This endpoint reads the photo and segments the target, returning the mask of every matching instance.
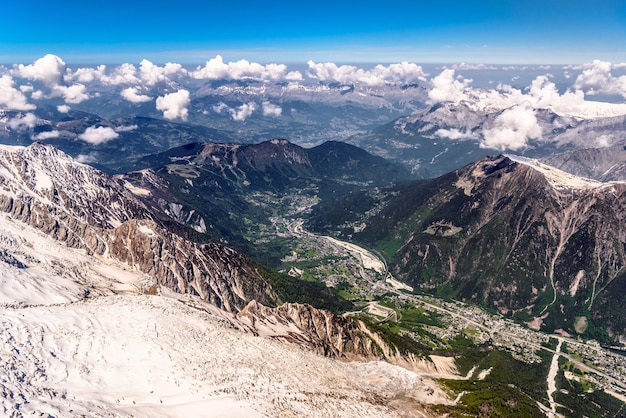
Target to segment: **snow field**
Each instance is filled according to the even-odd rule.
[[[36,230],[0,214],[0,277],[0,416],[113,417],[253,417],[257,416],[306,417],[346,416],[375,417],[398,416],[403,409],[422,417],[418,402],[434,403],[447,402],[447,398],[433,382],[405,369],[382,362],[364,363],[335,361],[312,353],[298,346],[242,332],[247,327],[229,314],[190,296],[163,291],[160,297],[139,294],[150,283],[143,275],[109,259],[92,257],[82,251],[71,249]]]

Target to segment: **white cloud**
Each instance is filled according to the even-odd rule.
[[[136,124],[132,125],[120,126],[114,128],[115,131],[118,132],[128,132],[133,131],[138,129],[140,127]]]
[[[71,110],[70,106],[66,105],[61,105],[57,106],[57,111],[61,113],[67,113]]]
[[[120,94],[126,100],[133,103],[142,103],[147,102],[152,100],[153,98],[147,95],[140,94],[138,93],[139,87],[129,87],[122,90]]]
[[[281,115],[282,113],[282,109],[280,106],[276,105],[273,104],[268,101],[264,101],[262,104],[262,109],[264,117],[265,116],[272,116],[277,117]]]
[[[264,65],[242,59],[240,61],[224,63],[223,58],[219,55],[207,61],[204,67],[197,67],[196,71],[191,72],[192,77],[197,79],[220,80],[247,80],[266,81],[291,80],[296,81],[302,79],[302,75],[298,72],[294,71],[287,73],[287,66],[283,64],[270,64]]]
[[[435,133],[435,135],[441,138],[452,139],[450,140],[470,139],[477,138],[472,132],[468,130],[462,131],[456,127],[451,129],[438,129]]]
[[[255,103],[249,102],[242,105],[235,109],[228,109],[229,113],[230,113],[233,120],[243,122],[249,117],[250,117],[257,107]]]
[[[20,129],[22,127],[33,128],[36,126],[39,119],[34,114],[29,112],[24,115],[20,117],[9,119],[5,125],[11,129],[16,130]]]
[[[596,147],[601,148],[609,147],[612,144],[614,137],[612,134],[606,134],[600,136],[595,139],[595,143]]]
[[[230,114],[231,118],[235,121],[243,122],[257,110],[257,105],[253,102],[244,103],[236,108],[232,108],[222,102],[221,102],[211,107],[213,111],[220,114],[226,113]],[[282,112],[282,108],[267,102],[263,102],[263,112],[265,116],[279,116]]]
[[[89,67],[85,68],[80,68],[72,73],[68,73],[64,76],[64,80],[67,82],[74,80],[78,81],[80,83],[91,83],[95,81],[99,81],[106,77],[106,65],[99,65],[98,67],[94,68]]]
[[[164,68],[154,64],[147,59],[143,59],[140,63],[140,72],[141,78],[147,86],[152,86],[160,82],[169,81],[170,77],[178,74],[181,75],[186,75],[187,71],[180,64],[172,63],[166,63]]]
[[[433,87],[428,94],[429,98],[432,103],[447,102],[453,102],[457,103],[468,98],[467,93],[472,80],[459,77],[455,77],[455,71],[452,69],[444,69],[438,76],[434,77],[431,81]]]
[[[303,80],[303,78],[302,73],[301,73],[298,71],[290,71],[292,72],[288,72],[285,77],[285,80],[290,81],[299,81]]]
[[[183,121],[187,120],[188,114],[188,107],[190,103],[190,98],[189,91],[182,89],[176,92],[160,96],[156,100],[156,108],[163,112],[164,118],[172,120],[178,118],[182,119]]]
[[[608,62],[596,60],[591,63],[583,65],[583,71],[577,78],[574,84],[575,88],[583,90],[592,95],[597,94],[611,94],[620,95],[626,99],[626,76],[613,76],[611,72],[614,69],[619,69],[623,68],[621,63],[614,65]]]
[[[50,98],[57,97],[62,97],[66,103],[74,104],[78,104],[90,98],[89,94],[86,91],[85,85],[81,84],[74,84],[70,86],[59,85],[52,87],[50,94],[46,97]]]
[[[213,105],[212,108],[214,112],[221,114],[225,111],[229,109],[229,106],[222,102],[221,102],[216,105]]]
[[[461,63],[459,64],[455,64],[450,66],[451,69],[458,70],[498,70],[498,67],[494,66],[490,66],[485,64],[475,64]]]
[[[71,74],[67,72],[66,64],[59,56],[48,54],[37,60],[32,64],[26,65],[20,64],[15,66],[11,73],[15,76],[41,82],[46,88],[42,90],[35,91],[31,97],[36,100],[46,98],[63,98],[66,103],[77,104],[89,99],[89,95],[84,84],[74,84],[67,86],[63,84],[65,78],[72,79]],[[90,78],[84,74],[83,77]]]
[[[505,110],[495,119],[493,128],[483,130],[483,139],[480,146],[484,148],[491,148],[503,151],[507,149],[514,150],[518,150],[526,147],[529,139],[535,139],[540,137],[542,133],[542,129],[539,125],[533,109],[528,105],[515,106]]]
[[[51,131],[48,131],[42,132],[32,137],[33,140],[37,141],[41,141],[49,139],[56,138],[60,136],[60,132],[55,130]]]
[[[99,82],[105,85],[131,85],[129,84],[152,86],[160,82],[168,82],[172,76],[186,76],[188,71],[184,69],[181,64],[171,63],[167,63],[163,66],[159,66],[144,58],[139,65],[139,70],[133,65],[129,63],[125,63],[115,68],[108,74],[106,65],[100,65],[95,68],[80,68],[73,72],[68,71],[64,78],[67,83],[73,80],[83,83]]]
[[[534,79],[529,87],[523,91],[508,85],[499,84],[495,89],[476,89],[471,86],[471,80],[464,79],[454,76],[454,70],[447,69],[431,80],[432,88],[428,93],[431,104],[442,102],[451,102],[458,103],[462,101],[474,110],[490,113],[510,108],[514,106],[529,106],[533,109],[548,109],[560,115],[588,119],[626,114],[626,104],[617,104],[586,101],[584,92],[580,90],[569,90],[561,94],[554,83],[550,80],[551,74],[539,76]]]
[[[110,127],[106,127],[100,126],[99,127],[91,126],[86,129],[85,132],[78,136],[78,138],[86,142],[90,143],[94,145],[98,145],[119,137],[119,134],[115,130]]]
[[[556,85],[550,81],[548,76],[537,76],[531,84],[530,91],[531,101],[535,108],[550,108],[558,112],[567,112],[583,104],[585,100],[583,92],[579,90],[575,91],[568,91],[561,95],[558,91]]]
[[[75,161],[80,162],[78,163],[88,164],[96,162],[97,160],[93,155],[89,154],[80,154],[75,157]]]
[[[59,57],[52,54],[48,54],[43,57],[36,60],[33,64],[25,65],[21,64],[14,66],[13,75],[28,79],[42,82],[48,86],[52,86],[60,84],[66,71],[66,63]]]
[[[141,80],[137,76],[137,70],[135,66],[128,63],[124,63],[114,69],[112,73],[108,75],[103,75],[100,79],[101,82],[106,85],[116,85],[135,84],[139,84]]]
[[[322,81],[337,82],[344,84],[348,84],[359,83],[368,86],[380,86],[388,84],[398,85],[415,83],[419,81],[425,81],[426,75],[421,67],[415,64],[406,62],[391,64],[388,66],[378,65],[371,70],[366,70],[349,65],[344,65],[338,66],[333,62],[319,63],[308,61],[309,69],[308,76]]]
[[[3,75],[0,79],[0,109],[9,110],[34,110],[36,106],[28,103],[27,99],[23,92],[15,88],[15,82],[10,75]]]

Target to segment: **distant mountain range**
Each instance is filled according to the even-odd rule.
[[[548,109],[528,110],[523,114],[511,119],[512,127],[504,126],[503,120],[509,120],[505,113],[511,109],[477,108],[474,103],[462,101],[458,103],[441,103],[416,111],[409,116],[399,118],[363,134],[356,135],[346,141],[373,153],[403,164],[420,178],[433,178],[488,155],[496,155],[504,151],[534,158],[546,158],[552,155],[582,149],[614,147],[623,147],[626,143],[626,116],[610,116],[587,119],[571,116],[562,116]],[[485,141],[485,133],[494,129],[502,131],[505,138],[500,146]],[[576,168],[569,164],[564,169],[570,168],[576,172]],[[530,117],[530,122],[524,122],[524,117]]]
[[[109,173],[125,172],[132,169],[137,159],[150,154],[161,152],[174,147],[197,141],[233,142],[234,138],[228,133],[209,128],[139,116],[106,119],[93,114],[76,111],[61,113],[53,107],[41,107],[33,112],[34,118],[28,118],[24,112],[4,112],[4,117],[0,117],[0,142],[9,145],[28,145],[37,140],[52,145],[82,162],[92,165]],[[89,128],[100,129],[91,137],[81,137]]]
[[[194,143],[142,158],[136,164],[137,171],[117,176],[118,180],[126,184],[148,205],[162,211],[175,220],[190,226],[199,232],[209,234],[215,239],[245,248],[250,244],[244,237],[247,232],[244,226],[250,224],[267,225],[271,216],[278,209],[260,201],[254,196],[269,194],[279,197],[290,193],[325,200],[336,199],[352,191],[371,187],[387,185],[411,177],[410,173],[401,167],[351,145],[338,142],[327,142],[311,149],[303,148],[288,141],[275,139],[258,144],[232,144]]]

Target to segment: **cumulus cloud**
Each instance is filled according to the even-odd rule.
[[[257,110],[257,105],[253,102],[249,102],[235,108],[232,108],[221,101],[220,103],[211,107],[213,111],[220,114],[228,113],[234,121],[243,122]],[[262,111],[265,116],[280,116],[283,110],[279,106],[273,105],[267,101],[262,103]]]
[[[167,63],[162,67],[154,64],[147,59],[143,59],[140,63],[140,75],[145,84],[149,86],[152,86],[160,82],[168,81],[172,75],[186,75],[187,71],[183,68],[181,64],[173,63]]]
[[[287,66],[283,64],[275,64],[275,63],[264,65],[243,59],[239,61],[224,63],[223,58],[219,55],[207,61],[204,67],[197,67],[196,71],[191,72],[191,76],[197,79],[220,80],[254,80],[259,81],[298,80],[302,79],[301,73],[294,71],[287,73]]]
[[[528,105],[520,105],[504,110],[494,121],[494,125],[492,128],[483,130],[483,139],[480,144],[481,147],[502,150],[518,150],[526,147],[529,139],[535,139],[540,137],[542,133],[542,129],[539,125],[533,109]]]
[[[34,114],[29,112],[24,115],[7,120],[6,126],[13,130],[17,130],[23,127],[28,128],[33,128],[36,126],[39,119]]]
[[[454,76],[454,70],[447,69],[431,80],[432,87],[429,93],[430,103],[447,102],[459,103],[464,100],[472,109],[490,112],[502,110],[516,106],[529,106],[534,109],[549,109],[558,114],[588,119],[603,116],[626,114],[626,105],[594,102],[585,100],[585,93],[579,89],[566,91],[562,94],[551,80],[551,74],[536,77],[528,88],[521,90],[508,85],[499,84],[495,89],[476,89],[471,86],[471,80],[464,79]]]
[[[212,108],[214,112],[221,114],[228,109],[229,109],[229,106],[222,102],[221,102],[216,105],[213,105]]]
[[[601,135],[595,139],[595,146],[599,148],[603,148],[611,146],[613,142],[614,136],[611,134],[604,134],[606,135]]]
[[[333,62],[319,63],[309,61],[308,64],[309,69],[307,73],[309,77],[323,81],[338,82],[344,84],[348,84],[359,83],[368,86],[380,86],[388,84],[398,85],[415,83],[419,81],[425,81],[426,75],[421,67],[415,64],[406,62],[391,64],[388,66],[378,65],[371,70],[366,70],[349,65],[344,65],[338,66]]]
[[[110,127],[106,127],[100,126],[99,127],[91,126],[86,129],[85,132],[79,135],[78,138],[86,142],[90,143],[94,145],[98,145],[119,137],[119,134],[115,130]]]
[[[591,63],[583,65],[582,72],[577,78],[574,84],[575,88],[583,90],[592,95],[597,94],[603,94],[620,95],[626,99],[626,75],[618,76],[612,75],[612,69],[623,69],[623,64],[614,64],[604,61],[596,60]]]
[[[139,94],[139,87],[129,87],[124,89],[120,92],[121,96],[126,100],[133,103],[142,103],[147,102],[152,100],[152,97],[147,95]]]
[[[58,85],[53,87],[49,95],[46,96],[49,98],[59,97],[63,98],[66,103],[74,104],[78,104],[90,98],[89,94],[87,93],[85,85],[81,84],[74,84],[70,86]]]
[[[52,54],[48,54],[43,57],[36,60],[33,64],[25,65],[21,64],[14,66],[13,75],[36,81],[40,81],[49,86],[60,84],[66,71],[66,63],[59,57]]]
[[[178,118],[182,119],[183,121],[187,120],[188,114],[188,107],[190,103],[190,98],[189,91],[182,89],[176,92],[157,97],[156,102],[156,108],[163,112],[163,116],[167,119],[172,120]]]
[[[477,137],[471,131],[467,130],[463,131],[457,128],[453,128],[451,129],[439,129],[435,132],[435,136],[442,138],[454,140],[468,139],[472,139]]]
[[[15,83],[11,76],[7,75],[0,76],[0,109],[7,110],[33,110],[37,107],[32,104],[28,103],[27,99],[23,92],[16,88],[15,87]]]
[[[106,85],[115,85],[136,84],[140,83],[140,79],[137,76],[137,70],[135,66],[129,63],[124,63],[113,70],[110,74],[101,76],[100,79],[101,82]]]
[[[563,94],[560,94],[555,84],[551,82],[548,76],[537,76],[532,82],[530,88],[530,100],[535,108],[551,108],[565,112],[575,107],[582,105],[585,100],[583,92],[579,90],[573,91],[568,91]]]
[[[33,136],[32,139],[36,141],[41,141],[49,139],[56,138],[60,136],[60,132],[56,130],[51,130],[53,131],[45,131]]]
[[[75,71],[73,73],[69,72],[65,74],[64,79],[66,82],[70,82],[74,79],[80,83],[90,83],[101,80],[106,77],[106,65],[100,65],[95,68],[88,67],[86,68],[79,68]]]
[[[80,163],[88,164],[96,162],[97,160],[94,155],[88,154],[80,154],[75,157],[75,161],[79,162]]]
[[[61,105],[57,106],[57,111],[61,113],[67,113],[71,110],[70,106],[66,105]]]
[[[188,71],[184,69],[181,64],[173,63],[167,63],[163,66],[159,66],[144,58],[140,63],[138,69],[133,65],[129,63],[125,63],[108,72],[106,65],[100,65],[94,68],[79,68],[75,71],[68,70],[63,79],[67,82],[76,81],[80,83],[90,83],[97,82],[107,85],[140,85],[153,86],[160,82],[167,82],[175,76],[186,76]]]
[[[429,98],[432,103],[447,102],[453,102],[457,103],[468,98],[467,92],[472,81],[471,79],[464,79],[461,77],[455,77],[455,70],[451,69],[445,69],[437,76],[431,80],[432,88],[428,94]]]
[[[265,116],[272,116],[277,117],[281,115],[282,113],[282,109],[280,106],[276,105],[273,104],[268,101],[264,101],[262,104],[262,109],[264,117]]]
[[[89,99],[89,95],[84,84],[79,83],[70,85],[64,85],[65,79],[68,74],[65,62],[59,56],[48,54],[37,60],[33,64],[25,65],[21,64],[15,65],[11,73],[14,76],[40,82],[45,86],[44,90],[34,91],[31,97],[36,100],[47,98],[63,98],[66,103],[77,104]]]
[[[128,132],[133,131],[139,129],[139,126],[136,124],[132,125],[127,125],[115,127],[114,130],[117,132]]]
[[[255,103],[249,102],[242,105],[235,109],[228,109],[229,113],[230,113],[233,120],[243,122],[249,117],[250,117],[257,107]]]

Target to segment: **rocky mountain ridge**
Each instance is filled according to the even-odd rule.
[[[343,233],[384,251],[392,261],[389,266],[394,275],[422,290],[491,307],[550,331],[560,329],[573,335],[586,332],[600,334],[603,327],[615,338],[623,338],[626,333],[626,319],[619,308],[623,302],[626,277],[623,273],[626,260],[626,231],[623,227],[626,205],[626,183],[600,183],[575,177],[554,168],[530,161],[516,162],[505,156],[489,157],[433,180],[414,183],[385,195],[377,210],[356,222],[366,226],[356,231],[347,223],[343,224]],[[337,228],[342,222],[321,213],[312,223],[311,227]],[[590,327],[575,327],[581,321],[588,321]]]
[[[242,255],[218,244],[197,244],[169,231],[147,207],[123,187],[101,172],[91,167],[74,162],[68,156],[48,145],[35,143],[27,148],[3,147],[0,151],[2,155],[0,163],[0,208],[13,218],[38,229],[71,247],[84,250],[90,254],[114,258],[148,275],[156,282],[179,292],[196,294],[226,310],[235,311],[251,299],[271,300],[271,289]]]
[[[356,360],[370,360],[380,358],[380,346],[353,321],[307,305],[285,304],[275,308],[265,307],[279,302],[276,292],[252,262],[241,254],[225,246],[210,242],[201,244],[188,239],[169,224],[161,212],[153,211],[128,190],[128,185],[89,166],[75,162],[67,155],[49,145],[35,143],[28,147],[0,147],[0,210],[13,222],[18,222],[42,232],[57,242],[101,260],[109,260],[147,277],[146,281],[180,294],[193,295],[224,312],[236,314],[239,319],[232,324],[246,331],[261,334],[258,329],[281,324],[294,331],[289,338],[282,339],[329,357]],[[28,268],[11,250],[14,246],[0,249],[0,262],[20,268]],[[89,282],[77,272],[80,282]],[[96,289],[85,288],[86,295]],[[394,348],[385,346],[388,353]]]
[[[275,139],[255,144],[193,143],[138,160],[137,168],[141,170],[115,177],[147,205],[163,212],[176,221],[231,245],[250,247],[244,236],[249,234],[244,225],[269,225],[269,219],[276,211],[276,201],[280,201],[282,196],[294,194],[311,199],[331,199],[357,189],[374,186],[386,185],[410,177],[409,173],[399,166],[386,161],[352,145],[331,141],[312,148],[304,148],[283,139]]]

